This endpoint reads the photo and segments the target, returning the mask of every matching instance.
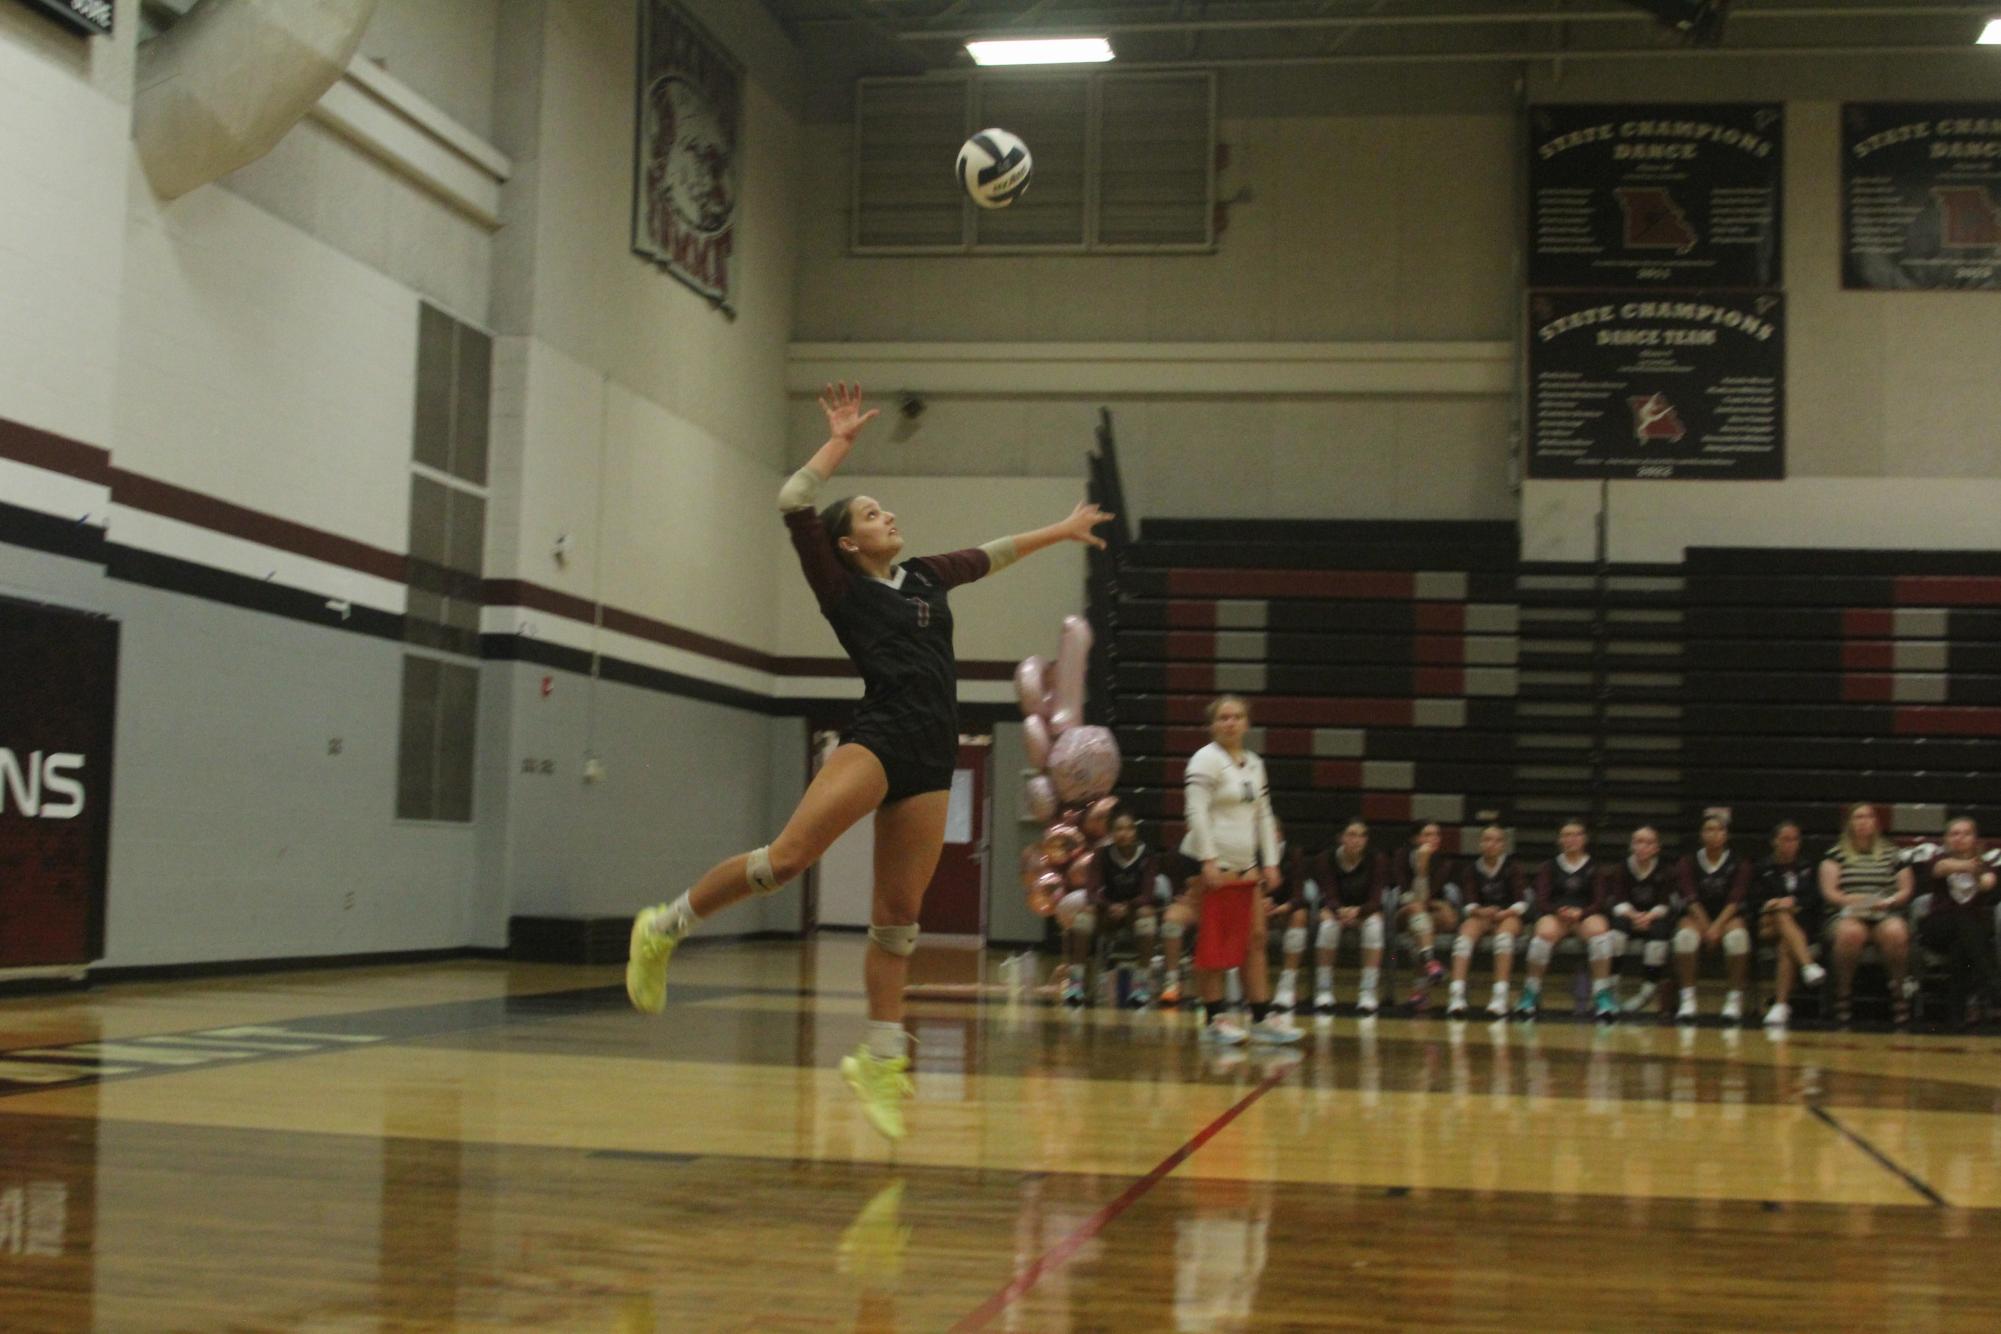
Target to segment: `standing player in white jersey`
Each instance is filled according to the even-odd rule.
[[[1247,1034],[1226,1017],[1222,999],[1223,971],[1240,967],[1253,1022],[1248,1035],[1254,1041],[1279,1044],[1299,1041],[1299,1029],[1270,1016],[1269,966],[1265,950],[1266,891],[1280,886],[1279,841],[1263,761],[1243,745],[1250,718],[1243,698],[1224,694],[1207,706],[1212,742],[1196,752],[1186,765],[1184,815],[1188,830],[1179,851],[1201,866],[1201,901],[1195,965],[1204,1012],[1204,1037],[1228,1044],[1243,1043]]]

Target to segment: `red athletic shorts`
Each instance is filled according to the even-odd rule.
[[[1256,906],[1256,883],[1252,881],[1234,881],[1204,889],[1201,896],[1197,942],[1193,961],[1196,968],[1207,970],[1225,970],[1242,966],[1246,959],[1253,914]]]

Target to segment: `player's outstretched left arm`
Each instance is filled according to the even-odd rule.
[[[1081,542],[1103,550],[1106,541],[1092,530],[1099,525],[1114,519],[1115,515],[1104,511],[1094,502],[1080,502],[1067,519],[1049,526],[986,543],[980,548],[989,558],[989,573],[996,572],[1033,553],[1066,541]]]

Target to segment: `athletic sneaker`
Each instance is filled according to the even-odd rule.
[[[1275,991],[1271,1003],[1273,1010],[1289,1012],[1294,1009],[1296,997],[1294,982],[1290,978],[1282,979]]]
[[[1445,978],[1446,971],[1443,964],[1435,958],[1425,961],[1423,972],[1423,985],[1428,989]]]
[[[1486,1011],[1494,1020],[1502,1020],[1506,1018],[1508,1013],[1508,1004],[1506,994],[1497,988],[1490,997],[1490,1001],[1486,1007]]]
[[[1137,1010],[1145,1009],[1151,998],[1144,985],[1135,985],[1130,991],[1128,997],[1128,1007]]]
[[[863,1044],[839,1062],[840,1073],[861,1102],[864,1115],[874,1129],[893,1142],[903,1139],[906,1132],[901,1102],[915,1092],[907,1073],[910,1061],[906,1055],[888,1059],[877,1057]]]
[[[1514,1012],[1516,1017],[1523,1020],[1533,1020],[1538,1016],[1540,997],[1540,988],[1535,986],[1526,986]]]
[[[626,984],[629,999],[634,1008],[649,1014],[659,1014],[664,1008],[667,964],[677,942],[654,929],[655,923],[667,912],[667,905],[662,904],[643,909],[635,915],[630,937]]]
[[[1449,1001],[1446,1013],[1449,1020],[1460,1020],[1466,1018],[1469,1011],[1468,1003],[1462,994],[1454,997]]]
[[[1623,1003],[1622,1009],[1626,1013],[1642,1013],[1654,1003],[1658,993],[1658,984],[1653,981],[1644,981],[1635,993]]]
[[[1303,1036],[1300,1030],[1276,1016],[1272,1016],[1251,1025],[1248,1035],[1251,1042],[1267,1045],[1286,1045],[1300,1042]]]
[[[1158,999],[1159,1005],[1166,1008],[1179,1007],[1182,998],[1180,986],[1171,980],[1162,990]]]
[[[1741,1023],[1743,1016],[1743,997],[1741,992],[1733,990],[1728,993],[1721,1011],[1721,1018],[1727,1023]]]
[[[1809,987],[1818,986],[1826,977],[1826,969],[1816,963],[1809,962],[1800,971],[1800,979],[1803,984]]]
[[[1612,1023],[1620,1014],[1620,1007],[1611,989],[1607,987],[1597,989],[1594,994],[1592,1004],[1594,1018],[1600,1023]]]
[[[1244,1029],[1228,1018],[1223,1018],[1203,1025],[1200,1032],[1202,1040],[1226,1046],[1236,1046],[1244,1044],[1248,1038]]]
[[[1698,1018],[1697,999],[1694,988],[1684,988],[1681,992],[1676,1014],[1677,1022],[1693,1022]]]
[[[1357,1013],[1364,1017],[1373,1017],[1378,1013],[1379,1007],[1376,993],[1372,990],[1365,990],[1360,994],[1357,1004]]]
[[[1318,992],[1315,1002],[1315,1008],[1318,1014],[1325,1016],[1332,1016],[1336,1011],[1336,1003],[1334,995],[1331,989]]]
[[[1789,1005],[1784,1003],[1774,1003],[1764,1015],[1763,1023],[1766,1028],[1781,1029],[1788,1027],[1791,1013]]]
[[[1081,1008],[1085,1003],[1085,991],[1083,985],[1073,977],[1066,981],[1062,995],[1063,1004],[1072,1008]]]

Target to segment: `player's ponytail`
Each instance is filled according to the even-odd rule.
[[[852,503],[855,497],[849,496],[837,500],[823,508],[820,514],[821,525],[834,549],[837,558],[846,562],[849,556],[840,546],[841,539],[849,535],[852,528]]]

